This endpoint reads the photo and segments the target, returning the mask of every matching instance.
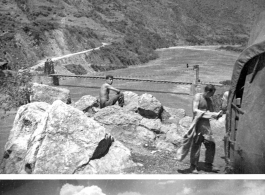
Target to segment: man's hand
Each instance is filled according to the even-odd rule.
[[[117,94],[120,94],[121,92],[122,91],[117,91]]]
[[[221,116],[222,118],[223,112],[222,110],[220,111],[219,112],[212,115],[212,118],[216,119],[217,121]]]
[[[217,117],[217,121],[221,116],[222,118],[222,116],[224,112],[223,110],[220,110]]]

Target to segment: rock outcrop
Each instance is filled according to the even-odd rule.
[[[31,102],[46,102],[50,104],[51,104],[56,100],[60,100],[66,103],[70,103],[71,102],[70,95],[70,91],[67,89],[58,87],[54,87],[47,85],[43,84],[33,83],[32,88]]]
[[[51,104],[52,98],[45,102],[34,102],[21,107],[18,112],[8,141],[5,148],[5,154],[4,159],[1,165],[1,173],[20,173],[49,174],[53,173],[60,174],[94,174],[121,173],[124,169],[137,165],[132,161],[131,152],[133,151],[132,146],[145,148],[149,146],[153,146],[152,150],[173,151],[180,145],[183,136],[186,132],[193,119],[185,114],[185,110],[163,107],[157,99],[149,94],[144,94],[140,96],[131,92],[125,92],[125,103],[124,108],[116,105],[106,107],[102,109],[98,109],[98,102],[97,98],[89,95],[83,97],[74,104],[68,105],[64,102],[60,100],[56,100]],[[213,124],[213,128],[221,128],[224,121],[219,120]]]
[[[128,111],[132,111],[137,112],[138,110],[139,105],[138,103],[139,99],[139,95],[135,93],[129,91],[125,91],[124,93],[123,91],[124,97],[124,101],[125,99],[124,105],[124,109],[126,109]]]
[[[23,159],[25,158],[28,148],[28,143],[32,135],[37,129],[39,126],[43,126],[43,118],[47,115],[46,111],[49,109],[50,105],[44,102],[34,102],[36,103],[31,103],[20,107],[18,111],[13,124],[13,128],[11,129],[8,141],[5,146],[5,151],[1,168],[3,169],[3,173],[19,173],[20,167],[24,166],[23,165]]]
[[[112,135],[119,140],[126,141],[136,144],[144,142],[143,141],[143,139],[147,139],[140,134],[147,129],[144,128],[140,129],[138,128],[143,118],[142,116],[136,113],[124,110],[124,109],[116,105],[113,106],[106,107],[102,109],[101,109],[94,115],[94,119],[105,127],[107,131],[108,132]],[[154,135],[150,132],[150,134],[152,134],[151,139],[154,139]],[[148,132],[144,134],[148,135]]]
[[[87,112],[90,108],[94,107],[98,107],[99,106],[98,101],[98,99],[97,98],[90,95],[84,95],[86,96],[82,96],[76,103],[75,101],[75,107],[80,110],[84,112]]]
[[[138,110],[139,114],[147,118],[159,118],[162,110],[162,105],[155,97],[150,94],[146,94],[146,93],[139,97],[138,103],[139,105]]]
[[[130,151],[117,141],[114,140],[110,135],[106,135],[106,129],[93,119],[88,117],[81,111],[71,106],[66,104],[57,99],[50,107],[45,103],[31,103],[20,108],[16,120],[19,124],[15,123],[9,141],[6,145],[6,154],[1,167],[1,173],[12,173],[57,174],[88,173],[98,173],[121,172],[121,169],[135,164],[130,160]],[[24,128],[25,111],[29,108],[39,104],[49,108],[42,112],[43,115],[38,114],[27,120],[26,124],[33,124],[34,128],[29,129],[25,139],[25,134],[20,132],[28,130]],[[106,167],[106,161],[112,165]],[[94,167],[92,164],[97,159]],[[37,120],[38,118],[38,122],[32,123]],[[106,144],[101,145],[102,142]],[[114,156],[116,158],[110,159]]]
[[[74,107],[84,112],[87,116],[92,117],[97,111],[98,108],[99,110],[99,102],[98,98],[88,95],[84,95],[86,96],[82,96],[74,105]]]
[[[171,108],[164,106],[163,105],[163,110],[161,115],[161,119],[164,120],[171,120],[178,119],[178,120],[186,116],[186,111],[183,109],[179,109]]]

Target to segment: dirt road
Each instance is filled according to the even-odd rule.
[[[51,57],[49,58],[53,61],[55,61],[66,58],[77,55],[90,52],[94,50],[99,50],[100,48],[110,44],[111,43],[102,43],[102,46],[97,47],[92,49],[86,50],[80,52],[72,53],[56,57]],[[44,61],[45,63],[46,59],[42,59],[44,60],[41,60],[35,65],[30,68],[32,70],[34,70],[38,68],[39,67],[45,66],[44,65]]]

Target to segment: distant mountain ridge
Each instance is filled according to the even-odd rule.
[[[85,57],[85,66],[89,66],[96,70],[113,69],[146,62],[157,57],[153,49],[178,45],[240,44],[246,44],[252,24],[259,13],[265,8],[265,4],[260,0],[179,0],[132,0],[128,1],[116,0],[8,0],[0,1],[1,30],[0,34],[1,58],[5,49],[13,56],[14,63],[20,65],[31,66],[46,58],[80,51],[100,46],[103,41],[113,44],[101,50],[93,52]]]

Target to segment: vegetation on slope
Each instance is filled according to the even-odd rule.
[[[257,1],[253,2],[236,0],[231,2],[226,0],[180,0],[176,1],[170,0],[146,0],[140,1],[134,0],[130,1],[112,0],[91,0],[85,1],[75,0],[71,1],[67,0],[47,0],[43,1],[14,0],[10,1],[1,1],[1,19],[0,46],[1,44],[0,58],[2,55],[2,51],[6,50],[11,53],[17,65],[30,66],[35,65],[37,61],[48,57],[80,51],[100,46],[101,42],[115,43],[92,55],[98,54],[98,58],[93,58],[93,66],[98,67],[105,66],[115,68],[115,66],[120,68],[154,59],[156,55],[153,50],[157,48],[172,46],[182,44],[190,45],[211,44],[245,44],[248,38],[248,34],[254,19],[264,7],[262,1]]]
[[[7,70],[5,71],[1,71],[0,69],[0,81],[1,79],[0,86],[0,111],[8,111],[12,109],[28,103],[30,102],[30,97],[31,89],[30,82],[32,79],[31,75],[29,71],[17,72]]]

